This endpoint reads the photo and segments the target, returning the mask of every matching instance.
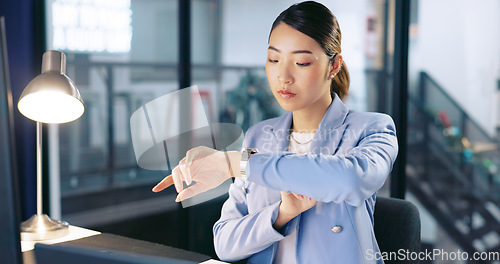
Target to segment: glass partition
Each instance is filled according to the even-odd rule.
[[[84,115],[76,121],[51,128],[50,169],[51,181],[60,181],[60,197],[52,199],[52,215],[60,214],[63,219],[75,225],[113,229],[116,223],[148,216],[168,213],[174,227],[191,230],[192,249],[208,254],[211,246],[211,226],[218,216],[225,196],[217,200],[215,205],[196,212],[181,209],[174,201],[175,192],[172,187],[158,194],[151,193],[151,187],[170,172],[144,170],[137,166],[132,145],[129,120],[133,112],[149,101],[183,87],[178,87],[178,39],[183,32],[178,32],[178,0],[122,0],[113,2],[48,0],[46,4],[48,49],[59,49],[67,54],[67,73],[75,82],[81,92],[86,107]],[[258,121],[284,114],[269,90],[265,68],[269,32],[275,17],[296,1],[191,0],[191,83],[198,86],[209,121],[238,124],[245,131]],[[365,0],[353,2],[337,0],[322,1],[338,18],[343,35],[342,52],[351,76],[350,96],[344,101],[352,110],[390,112],[391,83],[389,62],[392,50],[389,44],[391,33],[391,4],[381,0]],[[96,41],[75,45],[74,36],[88,36]],[[156,240],[172,239],[174,246],[187,247],[176,243],[183,239],[177,234]],[[101,18],[105,13],[112,13],[117,21]],[[203,215],[203,221],[194,222],[198,213]],[[86,35],[89,31],[104,32],[100,35]],[[69,18],[67,14],[80,17],[80,20]],[[380,195],[388,195],[385,186]]]
[[[408,133],[407,156],[408,187],[413,198],[417,200],[422,217],[422,244],[424,248],[439,248],[449,252],[460,250],[468,252],[498,253],[500,234],[497,229],[500,222],[499,187],[500,174],[499,170],[500,144],[494,133],[498,125],[495,118],[498,114],[497,83],[500,40],[493,32],[500,30],[500,23],[497,15],[500,5],[496,2],[482,2],[472,6],[463,1],[440,1],[418,0],[413,2],[412,22],[410,26],[409,65]],[[483,259],[487,263],[494,263],[495,258]]]

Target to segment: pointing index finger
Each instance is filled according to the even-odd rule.
[[[159,192],[172,185],[173,184],[173,180],[172,175],[170,175],[166,177],[155,186],[153,187],[152,191],[155,192]]]

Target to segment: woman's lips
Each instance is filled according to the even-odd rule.
[[[278,91],[278,92],[282,98],[291,98],[295,96],[296,94],[293,93],[289,91],[285,90],[282,90]]]

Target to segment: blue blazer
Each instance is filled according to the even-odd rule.
[[[221,260],[232,261],[249,258],[249,263],[272,263],[274,258],[279,241],[297,229],[297,239],[296,258],[298,263],[337,263],[341,264],[384,263],[375,257],[380,253],[373,229],[373,213],[375,204],[376,192],[381,188],[392,169],[398,150],[395,126],[390,116],[378,113],[353,112],[336,96],[322,120],[314,137],[308,154],[297,154],[288,152],[292,114],[288,113],[280,117],[263,121],[251,127],[245,135],[244,146],[257,148],[259,153],[251,156],[246,168],[247,180],[237,178],[230,187],[228,200],[223,205],[221,217],[213,226],[215,250]],[[318,201],[317,205],[304,212],[286,224],[281,232],[276,231],[272,226],[277,217],[281,199],[280,190],[305,195]]]

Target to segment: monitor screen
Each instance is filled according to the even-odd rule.
[[[0,262],[5,263],[21,263],[20,234],[19,224],[20,217],[16,189],[16,173],[13,125],[13,106],[10,88],[5,34],[4,17],[0,17],[0,235]]]

